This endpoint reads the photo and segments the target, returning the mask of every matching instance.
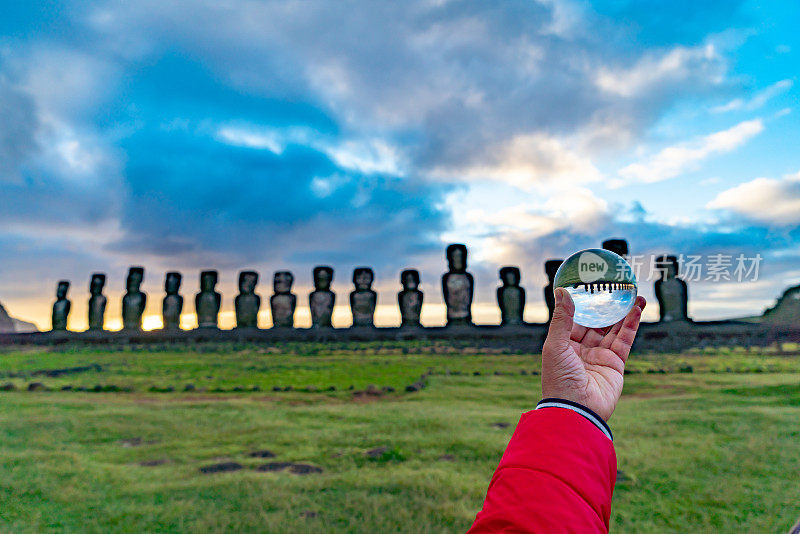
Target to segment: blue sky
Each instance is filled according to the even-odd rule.
[[[607,237],[627,237],[634,254],[763,255],[758,281],[719,283],[703,280],[690,284],[690,314],[703,320],[760,313],[788,286],[800,283],[800,121],[797,108],[800,5],[793,1],[644,2],[547,0],[499,3],[434,0],[411,2],[154,2],[3,2],[0,28],[0,300],[12,314],[46,327],[57,280],[73,281],[71,328],[83,329],[90,273],[108,272],[109,320],[117,321],[127,265],[145,265],[149,315],[158,314],[166,270],[184,271],[184,295],[196,292],[199,269],[220,269],[224,324],[230,324],[237,272],[252,268],[261,272],[261,294],[270,295],[273,270],[293,269],[303,305],[314,264],[333,264],[339,303],[345,304],[353,266],[375,267],[382,325],[399,321],[394,300],[401,268],[420,268],[429,324],[443,319],[439,282],[447,242],[466,242],[476,280],[476,318],[487,323],[500,320],[493,299],[500,265],[520,265],[529,295],[526,318],[543,318],[544,260],[598,244]],[[654,304],[651,281],[644,280],[640,291]],[[346,307],[338,308],[338,324],[347,324]]]

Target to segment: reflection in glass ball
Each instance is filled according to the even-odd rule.
[[[592,328],[603,328],[614,324],[626,316],[633,306],[637,295],[637,282],[631,266],[623,257],[604,249],[587,249],[575,253],[566,259],[559,268],[554,279],[554,288],[563,287],[568,291],[575,305],[574,321],[578,324]]]

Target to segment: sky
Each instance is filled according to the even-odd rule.
[[[442,324],[441,280],[447,243],[465,242],[476,283],[474,315],[477,323],[499,322],[495,293],[501,265],[519,265],[528,295],[525,318],[534,321],[545,319],[543,261],[599,245],[607,237],[627,238],[633,255],[644,257],[639,290],[650,302],[644,318],[658,319],[648,258],[663,253],[696,257],[707,270],[689,284],[689,314],[700,321],[758,314],[800,277],[800,127],[797,72],[800,65],[800,3],[793,0],[674,2],[539,0],[497,2],[430,0],[397,2],[345,1],[338,2],[221,0],[105,2],[3,0],[0,22],[0,300],[11,315],[48,329],[57,280],[72,281],[70,329],[84,330],[90,273],[107,272],[107,327],[118,328],[127,267],[145,266],[146,328],[158,327],[165,271],[183,272],[184,326],[191,327],[200,270],[219,269],[222,298],[221,325],[231,327],[238,271],[257,269],[264,305],[259,324],[267,326],[273,271],[287,269],[295,273],[299,326],[310,323],[306,300],[315,264],[335,267],[336,325],[348,325],[352,268],[363,265],[375,268],[379,325],[399,324],[396,296],[402,268],[420,269],[424,294],[423,323]],[[732,258],[728,281],[708,270],[713,257]],[[759,268],[739,282],[733,272],[739,255]]]

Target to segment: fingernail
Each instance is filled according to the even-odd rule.
[[[563,289],[561,288],[556,288],[555,293],[555,304],[556,306],[560,305],[560,304],[563,299]]]

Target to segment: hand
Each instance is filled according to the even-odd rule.
[[[640,295],[626,317],[614,325],[603,329],[585,327],[573,323],[574,304],[568,292],[558,287],[555,291],[555,309],[542,352],[542,393],[544,398],[559,398],[573,401],[591,409],[605,420],[609,419],[614,410],[622,392],[624,367],[637,331],[646,301]]]

